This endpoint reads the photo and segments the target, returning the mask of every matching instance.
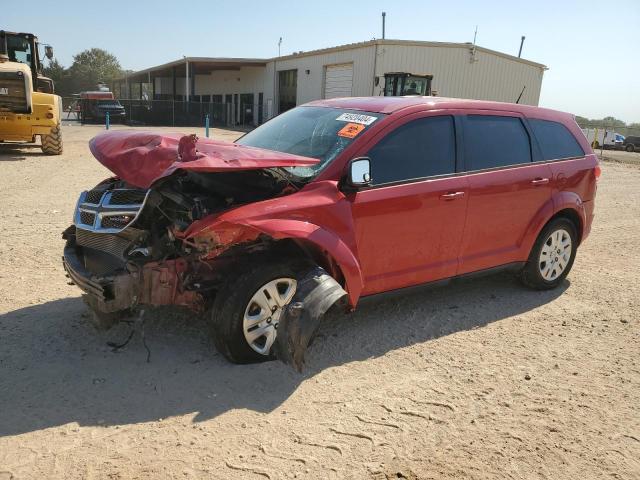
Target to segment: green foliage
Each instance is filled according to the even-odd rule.
[[[625,122],[612,116],[608,116],[601,119],[589,119],[585,117],[576,116],[576,121],[581,128],[593,128],[597,127],[599,128],[603,127],[610,128],[623,128],[627,127]],[[627,126],[631,128],[631,125]]]
[[[79,53],[73,57],[74,61],[68,70],[75,92],[90,90],[95,90],[99,82],[109,83],[122,75],[122,70],[120,64],[115,56],[104,50],[97,48],[92,48]]]
[[[61,96],[70,96],[73,92],[68,72],[63,65],[59,63],[57,59],[50,61],[48,66],[43,69],[43,75],[50,78],[54,81],[55,93]]]
[[[58,95],[67,96],[89,90],[96,90],[99,82],[110,84],[113,80],[122,77],[122,70],[116,57],[105,50],[93,48],[79,53],[73,57],[73,64],[67,69],[55,59],[49,62],[48,66],[43,69],[43,74],[54,81],[55,91]]]

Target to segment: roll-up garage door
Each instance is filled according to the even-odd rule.
[[[334,65],[326,67],[325,92],[325,98],[327,99],[341,97],[347,97],[352,95],[353,73],[353,63],[348,64]]]

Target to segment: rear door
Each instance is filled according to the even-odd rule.
[[[371,160],[372,188],[356,192],[352,206],[358,252],[364,279],[363,295],[367,295],[454,276],[457,270],[459,249],[464,225],[468,189],[466,179],[455,174],[457,153],[456,122],[451,115],[426,115],[420,114],[407,117],[379,134],[365,153]]]
[[[539,155],[527,126],[518,113],[486,113],[470,114],[464,117],[463,124],[465,167],[469,184],[468,214],[460,254],[460,274],[468,273],[527,259],[528,253],[521,250],[526,231],[536,215],[551,199],[551,185],[552,173],[548,164],[534,162],[534,151],[537,160]]]

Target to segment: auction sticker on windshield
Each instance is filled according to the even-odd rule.
[[[335,119],[341,121],[361,124],[366,126],[370,125],[378,119],[376,117],[362,114],[344,113]]]
[[[356,123],[347,123],[337,134],[338,136],[348,138],[354,138],[366,128],[365,125],[360,124]]]

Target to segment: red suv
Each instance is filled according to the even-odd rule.
[[[107,327],[144,305],[179,305],[208,313],[215,345],[232,362],[245,363],[276,356],[299,367],[308,342],[327,308],[340,301],[353,310],[361,297],[476,273],[506,269],[516,272],[527,286],[544,290],[558,286],[570,271],[578,248],[591,229],[599,166],[595,155],[571,115],[531,106],[491,102],[427,97],[373,97],[316,101],[285,112],[231,144],[187,136],[124,131],[102,134],[89,144],[95,157],[116,175],[80,195],[72,226],[65,231],[64,267],[72,281],[81,288],[99,326]]]

